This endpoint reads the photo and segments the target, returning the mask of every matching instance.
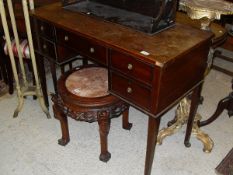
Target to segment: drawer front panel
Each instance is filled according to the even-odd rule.
[[[143,62],[135,58],[125,54],[123,54],[112,49],[110,54],[111,56],[111,67],[123,73],[127,74],[127,75],[136,79],[142,82],[146,83],[150,85],[152,83],[153,77],[153,65],[150,65]]]
[[[57,53],[57,62],[60,63],[65,62],[71,58],[72,58],[78,55],[78,53],[71,49],[58,44],[57,45],[56,49]]]
[[[86,56],[93,59],[98,62],[106,65],[107,63],[107,49],[104,47],[94,42],[84,38],[80,36],[78,36],[68,32],[61,29],[56,29],[57,37],[59,43],[76,50],[82,55]]]
[[[49,57],[55,60],[57,57],[56,58],[56,53],[55,44],[51,42],[41,38],[39,38],[39,50],[41,50],[41,53],[44,55],[42,56]]]
[[[144,87],[121,76],[116,73],[112,72],[110,74],[110,86],[111,84],[110,91],[111,91],[139,107],[140,107],[148,111],[150,110],[151,98],[151,89],[149,88]]]
[[[50,25],[50,24],[43,21],[41,21],[37,19],[37,22],[38,32],[41,37],[44,37],[52,41],[55,41],[55,31],[53,25]]]

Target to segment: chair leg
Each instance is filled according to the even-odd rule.
[[[8,59],[3,50],[4,49],[0,49],[0,58],[1,56],[0,61],[0,78],[2,81],[3,79],[5,83],[8,84],[7,75],[6,63],[6,59]]]
[[[4,82],[7,82],[6,74],[4,65],[2,59],[0,59],[0,80],[4,80]]]
[[[8,79],[8,83],[7,81],[9,88],[9,94],[13,94],[14,90],[14,86],[13,73],[10,61],[10,58],[6,58],[5,61],[7,71]]]
[[[61,71],[61,74],[64,74],[65,70],[65,65],[61,65],[60,67]]]
[[[54,117],[60,121],[61,128],[62,132],[62,138],[58,140],[58,144],[64,146],[70,141],[69,133],[68,122],[66,115],[60,110],[58,105],[55,104],[53,105]]]
[[[128,108],[121,114],[123,115],[122,120],[122,128],[128,130],[130,130],[132,127],[132,123],[129,123],[129,114],[128,116],[129,112],[129,108]]]
[[[107,142],[108,138],[107,139],[110,128],[110,123],[109,112],[107,111],[102,111],[98,113],[98,119],[99,129],[100,139],[101,149],[101,153],[99,157],[100,160],[104,162],[106,162],[111,158],[111,154],[108,151],[108,140]]]
[[[87,58],[83,58],[82,61],[83,66],[84,65],[88,65],[88,59]]]
[[[44,63],[44,59],[41,55],[36,53],[36,60],[38,72],[40,82],[42,90],[44,100],[45,104],[45,105],[49,110],[49,105],[48,94],[47,87],[46,76]]]
[[[72,62],[69,62],[69,70],[72,70]]]
[[[32,82],[35,87],[36,84],[35,79],[33,71],[32,63],[31,60],[27,60],[27,62],[28,68],[30,72],[32,75]],[[33,99],[36,100],[37,98],[37,96],[35,95],[33,95]]]

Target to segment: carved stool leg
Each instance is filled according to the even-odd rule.
[[[69,133],[68,124],[67,118],[65,114],[60,110],[58,105],[55,104],[53,105],[54,117],[60,121],[62,133],[62,138],[58,140],[58,144],[64,146],[70,141]]]
[[[104,162],[106,162],[111,158],[111,154],[108,151],[108,135],[110,128],[110,123],[109,112],[107,111],[102,111],[98,113],[98,121],[99,127],[100,139],[101,149],[101,153],[99,157],[100,160]]]
[[[122,127],[127,130],[130,130],[132,127],[132,123],[129,123],[129,114],[128,116],[129,112],[129,108],[128,108],[121,114],[123,115],[122,120]]]

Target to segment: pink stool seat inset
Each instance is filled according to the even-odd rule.
[[[85,67],[80,67],[61,76],[57,84],[58,90],[58,94],[52,96],[54,115],[58,120],[60,120],[62,132],[62,138],[58,140],[59,144],[64,146],[68,143],[70,139],[67,118],[68,116],[74,119],[79,121],[83,121],[91,123],[98,121],[99,126],[101,153],[99,157],[100,160],[106,162],[111,158],[111,154],[108,151],[107,137],[110,129],[110,119],[123,115],[123,120],[122,124],[123,128],[129,130],[132,126],[132,124],[128,122],[128,115],[129,105],[118,98],[108,93],[108,73],[106,68],[99,67],[93,66],[83,66]]]

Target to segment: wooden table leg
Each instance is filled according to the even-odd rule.
[[[36,54],[36,59],[38,71],[40,81],[43,95],[44,100],[45,104],[46,107],[49,108],[48,94],[47,90],[47,86],[46,77],[44,63],[44,59],[40,54]]]
[[[199,85],[193,90],[191,98],[191,104],[190,108],[189,117],[188,119],[186,133],[184,143],[186,147],[190,147],[191,146],[190,142],[190,138],[193,126],[194,120],[197,110],[199,103],[200,96],[200,92],[202,88],[202,83]]]
[[[157,137],[160,123],[160,117],[158,118],[154,118],[151,116],[149,116],[148,125],[147,145],[146,158],[145,162],[145,166],[144,175],[149,175],[151,174],[151,170],[153,163],[155,149],[157,141]]]

